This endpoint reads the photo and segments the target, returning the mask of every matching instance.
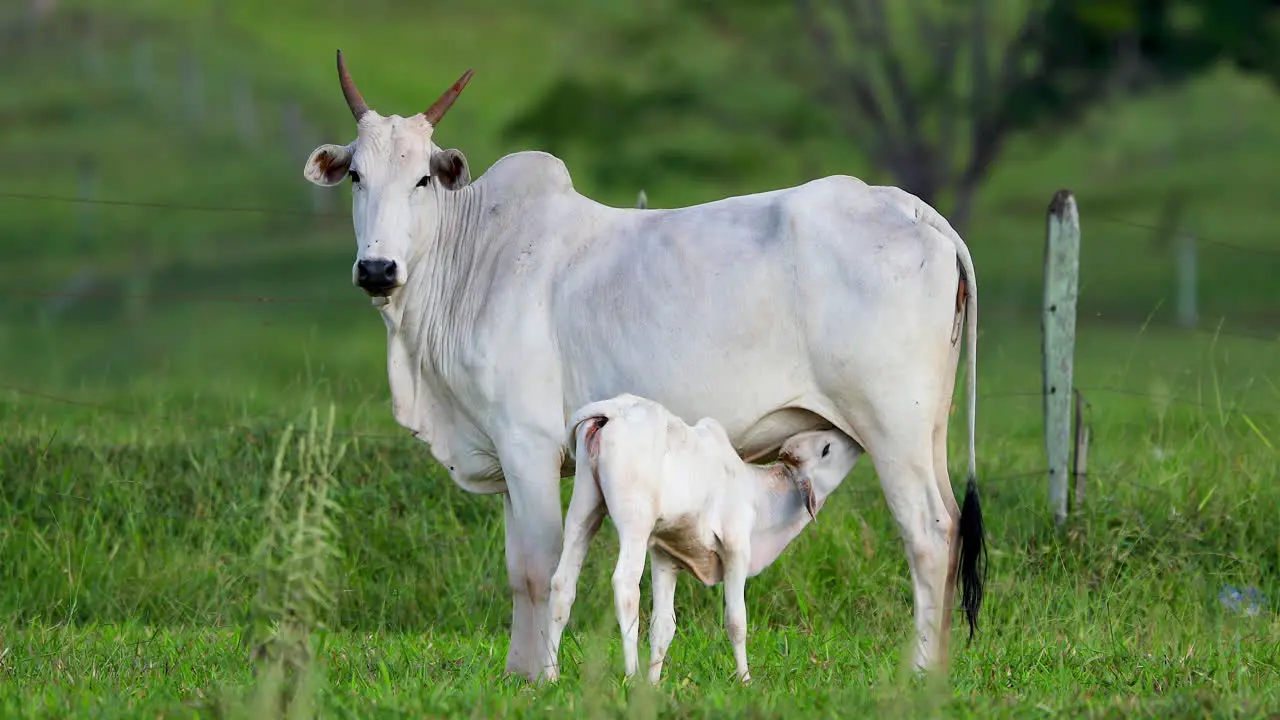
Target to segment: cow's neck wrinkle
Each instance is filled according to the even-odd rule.
[[[466,412],[473,404],[458,401],[457,394],[466,392],[466,360],[485,351],[477,346],[477,322],[492,289],[490,281],[502,271],[503,253],[511,248],[507,235],[513,231],[532,231],[522,210],[534,195],[541,202],[554,195],[574,192],[563,166],[557,159],[534,152],[505,157],[468,186],[452,192],[433,184],[433,200],[416,221],[413,250],[407,259],[407,282],[391,301],[380,308],[388,333],[388,367],[395,418],[429,444],[437,460],[463,449],[470,441],[462,437],[483,431],[483,424]],[[533,170],[542,180],[531,190],[511,193],[510,183],[513,173],[521,180]]]
[[[513,246],[508,235],[513,231],[536,232],[529,225],[529,203],[545,205],[551,198],[567,194],[585,200],[575,192],[563,162],[545,153],[524,152],[503,157],[476,180],[458,190],[448,190],[433,183],[434,201],[416,222],[414,248],[408,260],[408,279],[395,301],[385,308],[395,325],[393,331],[411,351],[420,355],[424,372],[443,374],[446,381],[460,359],[473,350],[477,320],[489,299],[493,279],[508,270],[503,257]]]
[[[461,343],[470,342],[483,296],[473,286],[495,244],[481,236],[483,227],[479,221],[484,207],[485,194],[482,187],[473,184],[454,192],[435,186],[435,207],[417,222],[415,250],[409,261],[408,280],[398,300],[402,312],[397,332],[414,352],[425,355],[420,360],[427,372],[446,372]]]
[[[475,183],[454,192],[435,186],[435,201],[416,223],[414,249],[408,260],[407,281],[393,300],[381,309],[388,333],[388,371],[396,420],[432,446],[432,452],[441,460],[451,454],[449,439],[442,434],[448,428],[457,428],[458,414],[466,404],[454,402],[450,379],[458,369],[460,353],[471,340],[483,295],[474,288],[472,278],[481,277],[494,244],[481,235],[486,192]]]

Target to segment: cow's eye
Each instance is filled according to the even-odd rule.
[[[358,172],[353,170],[349,170],[349,176],[353,184],[354,183],[360,183],[360,176]]]
[[[430,180],[430,176],[423,175],[420,179],[415,187],[425,187],[429,184]]]
[[[830,450],[830,445],[829,443],[824,446],[822,453],[821,452],[822,457],[826,457],[828,454]]]

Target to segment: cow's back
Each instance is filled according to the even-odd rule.
[[[945,259],[945,238],[919,221],[910,194],[833,176],[792,188],[672,210],[650,211],[618,210],[601,232],[583,242],[552,283],[552,314],[562,361],[566,407],[627,391],[655,399],[688,422],[705,415],[716,417],[735,441],[773,409],[822,392],[817,376],[840,372],[850,352],[873,353],[860,326],[912,320],[931,292],[921,268]],[[778,434],[814,428],[812,419],[780,424]],[[954,294],[954,285],[937,291]],[[954,250],[948,268],[954,274]]]
[[[784,209],[779,203],[733,199],[704,206],[668,211],[633,211],[614,217],[603,231],[583,243],[551,282],[551,310],[561,364],[565,408],[628,391],[655,399],[689,424],[708,414],[721,421],[730,433],[757,418],[732,416],[737,374],[771,378],[777,386],[754,402],[768,404],[784,401],[790,389],[807,383],[807,369],[797,362],[804,335],[794,322],[798,307],[794,278],[786,269],[793,262]]]

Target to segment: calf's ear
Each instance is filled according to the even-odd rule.
[[[463,152],[450,148],[436,153],[431,157],[430,166],[432,177],[440,182],[442,186],[450,190],[457,190],[468,185],[470,181],[469,167]]]
[[[806,475],[798,480],[797,485],[802,497],[806,509],[810,515],[812,521],[816,523],[817,504],[812,482]]]
[[[309,181],[317,185],[326,187],[335,185],[341,182],[347,174],[353,157],[351,145],[343,146],[331,144],[324,144],[315,149],[310,155],[304,167],[304,177]]]

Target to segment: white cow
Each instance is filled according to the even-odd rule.
[[[674,602],[678,571],[685,568],[707,587],[724,582],[725,625],[733,650],[738,677],[750,681],[746,650],[747,615],[744,583],[771,565],[817,513],[860,455],[862,450],[839,430],[803,432],[783,442],[778,462],[763,467],[741,461],[722,425],[708,417],[691,426],[650,399],[625,394],[581,407],[569,420],[567,436],[576,464],[573,493],[566,517],[563,551],[551,583],[548,679],[557,677],[560,640],[576,595],[576,585],[588,546],[607,514],[617,530],[619,550],[613,581],[616,611],[623,638],[625,675],[638,671],[638,632],[640,585],[647,553],[651,564],[650,682],[657,683],[675,629]]]
[[[947,655],[956,568],[972,635],[982,593],[984,538],[975,480],[976,283],[969,251],[950,225],[928,205],[904,191],[838,175],[787,188],[675,209],[646,210],[610,208],[578,193],[563,162],[544,152],[520,152],[503,157],[472,183],[464,154],[435,144],[434,129],[471,76],[470,70],[425,112],[407,117],[370,111],[337,54],[339,81],[358,128],[353,143],[317,147],[306,161],[304,176],[327,187],[351,178],[357,254],[352,281],[372,297],[386,325],[392,411],[397,421],[425,442],[456,483],[471,493],[503,493],[513,618],[507,670],[537,680],[543,669],[549,583],[563,543],[559,479],[572,474],[562,429],[570,412],[586,403],[629,392],[656,400],[684,419],[715,416],[745,460],[770,459],[786,439],[802,431],[838,428],[869,453],[905,543],[913,583],[916,668],[940,667]],[[946,467],[948,418],[967,316],[969,475],[963,510],[957,507]]]

